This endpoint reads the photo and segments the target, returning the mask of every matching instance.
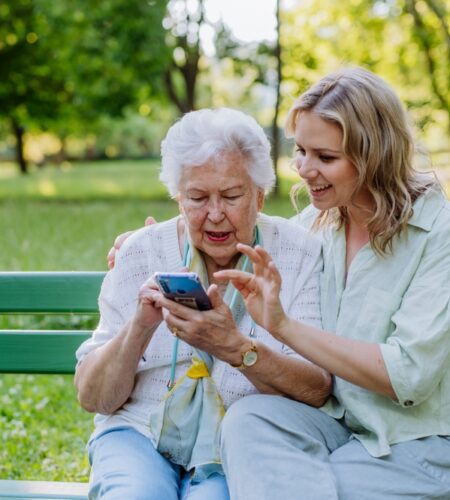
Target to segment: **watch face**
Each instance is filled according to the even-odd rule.
[[[252,350],[245,352],[243,359],[243,364],[246,366],[251,366],[255,364],[257,360],[258,356],[257,352],[253,350]]]

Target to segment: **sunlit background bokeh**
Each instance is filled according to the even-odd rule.
[[[445,188],[450,192],[450,6],[447,0],[140,0],[70,0],[3,0],[0,4],[0,270],[106,270],[106,254],[117,234],[141,226],[148,213],[160,220],[176,215],[178,209],[158,180],[160,142],[171,123],[184,112],[201,107],[231,106],[252,113],[265,129],[272,142],[278,177],[278,192],[270,197],[264,210],[287,217],[295,213],[288,199],[289,187],[298,180],[291,164],[292,145],[283,139],[283,122],[293,99],[324,74],[345,65],[361,65],[379,74],[395,88],[408,110],[420,150],[429,152],[416,155],[419,169],[435,168]],[[92,428],[91,417],[78,407],[71,377],[0,375],[0,479],[87,480],[89,471],[84,446]],[[0,317],[1,329],[33,324],[36,318]],[[82,318],[49,318],[72,327],[83,326]]]

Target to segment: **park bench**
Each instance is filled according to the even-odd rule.
[[[0,314],[34,314],[65,313],[94,314],[98,312],[97,300],[101,284],[105,273],[101,272],[0,272]],[[0,373],[69,374],[74,372],[76,362],[75,352],[79,345],[91,335],[91,331],[45,330],[0,330]],[[88,485],[83,483],[12,480],[0,480],[0,499],[87,499]]]

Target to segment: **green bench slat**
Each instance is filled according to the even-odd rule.
[[[17,313],[21,312],[32,313],[40,312],[55,313],[67,312],[94,313],[98,311],[97,301],[100,289],[105,273],[101,272],[28,272],[24,273],[18,272],[1,272],[0,277],[0,313]]]
[[[64,500],[68,499],[75,500],[86,500],[88,493],[88,483],[45,482],[43,481],[26,481],[0,480],[0,499],[33,499]]]
[[[0,330],[0,373],[74,373],[76,363],[75,352],[79,345],[91,335],[91,331],[34,331]]]
[[[17,313],[98,313],[97,300],[105,272],[0,272],[0,314]],[[74,373],[76,363],[75,352],[81,343],[91,336],[92,331],[48,330],[0,330],[0,373],[44,373],[55,374]],[[39,481],[0,480],[0,499],[87,500],[88,484]]]

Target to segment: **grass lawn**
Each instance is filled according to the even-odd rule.
[[[18,176],[15,167],[0,165],[0,233],[2,237],[2,247],[0,251],[0,269],[5,271],[18,270],[106,270],[105,256],[115,236],[124,231],[141,226],[149,213],[160,221],[178,213],[176,203],[170,200],[158,180],[158,163],[154,161],[118,161],[67,165],[60,169],[50,168],[35,170],[28,176]],[[87,481],[89,469],[85,452],[85,444],[92,429],[92,416],[78,406],[71,376],[13,375],[0,375],[0,436],[2,443],[0,450],[0,479],[72,480]],[[265,209],[267,213],[288,216],[295,214],[286,195],[293,179],[284,178],[281,185],[282,198],[268,200]],[[94,323],[83,318],[56,317],[40,319],[38,328],[45,328],[45,321],[58,321],[70,328]],[[38,321],[36,317],[0,317],[0,328]]]

